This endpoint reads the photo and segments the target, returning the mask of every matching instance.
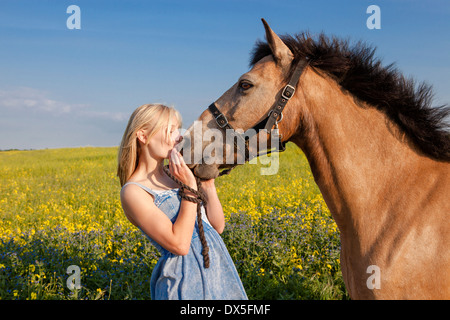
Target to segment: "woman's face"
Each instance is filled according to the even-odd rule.
[[[160,130],[153,136],[149,140],[147,145],[150,149],[151,155],[155,158],[161,158],[165,159],[169,158],[170,152],[174,147],[177,144],[183,139],[179,131],[177,122],[175,119],[171,122],[173,123],[169,129],[169,136],[168,134],[169,141],[167,142],[165,138],[166,136],[165,134],[167,127]]]

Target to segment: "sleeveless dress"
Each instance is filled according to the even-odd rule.
[[[171,253],[145,234],[145,235],[161,254],[161,256],[153,270],[150,283],[151,299],[156,300],[244,300],[248,299],[234,264],[221,237],[208,221],[203,205],[202,209],[202,217],[205,237],[209,247],[210,268],[204,268],[202,252],[202,245],[200,240],[198,226],[196,221],[189,251],[187,255],[182,256]],[[133,182],[129,182],[124,185],[131,184],[137,185],[153,196],[155,205],[168,216],[173,224],[176,220],[180,209],[181,201],[178,188],[160,191],[151,189],[141,184]]]

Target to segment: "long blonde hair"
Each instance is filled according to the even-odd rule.
[[[181,126],[181,116],[179,112],[172,107],[170,107],[160,104],[146,104],[137,108],[132,114],[129,120],[119,148],[118,157],[118,165],[117,174],[120,180],[121,187],[123,186],[133,173],[138,165],[139,157],[139,144],[137,140],[137,134],[139,130],[148,130],[148,139],[166,126],[165,136],[167,143],[170,138],[170,128],[172,124],[173,118],[177,119],[179,129]]]

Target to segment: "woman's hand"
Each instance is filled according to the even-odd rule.
[[[183,158],[179,152],[174,148],[173,148],[170,154],[169,161],[169,169],[172,174],[183,183],[192,188],[193,189],[197,190],[197,185],[196,180],[191,170],[187,166]]]

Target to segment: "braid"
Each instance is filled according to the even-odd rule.
[[[203,249],[202,252],[204,263],[205,268],[209,268],[210,263],[209,258],[209,249],[204,233],[202,217],[201,212],[201,204],[205,205],[207,204],[206,197],[201,185],[201,180],[197,177],[195,177],[197,182],[198,190],[193,189],[182,182],[170,173],[168,166],[163,166],[165,173],[173,180],[180,185],[180,196],[184,199],[197,204],[197,222],[199,230],[200,238]],[[198,197],[192,197],[185,194],[185,189],[195,194]]]

